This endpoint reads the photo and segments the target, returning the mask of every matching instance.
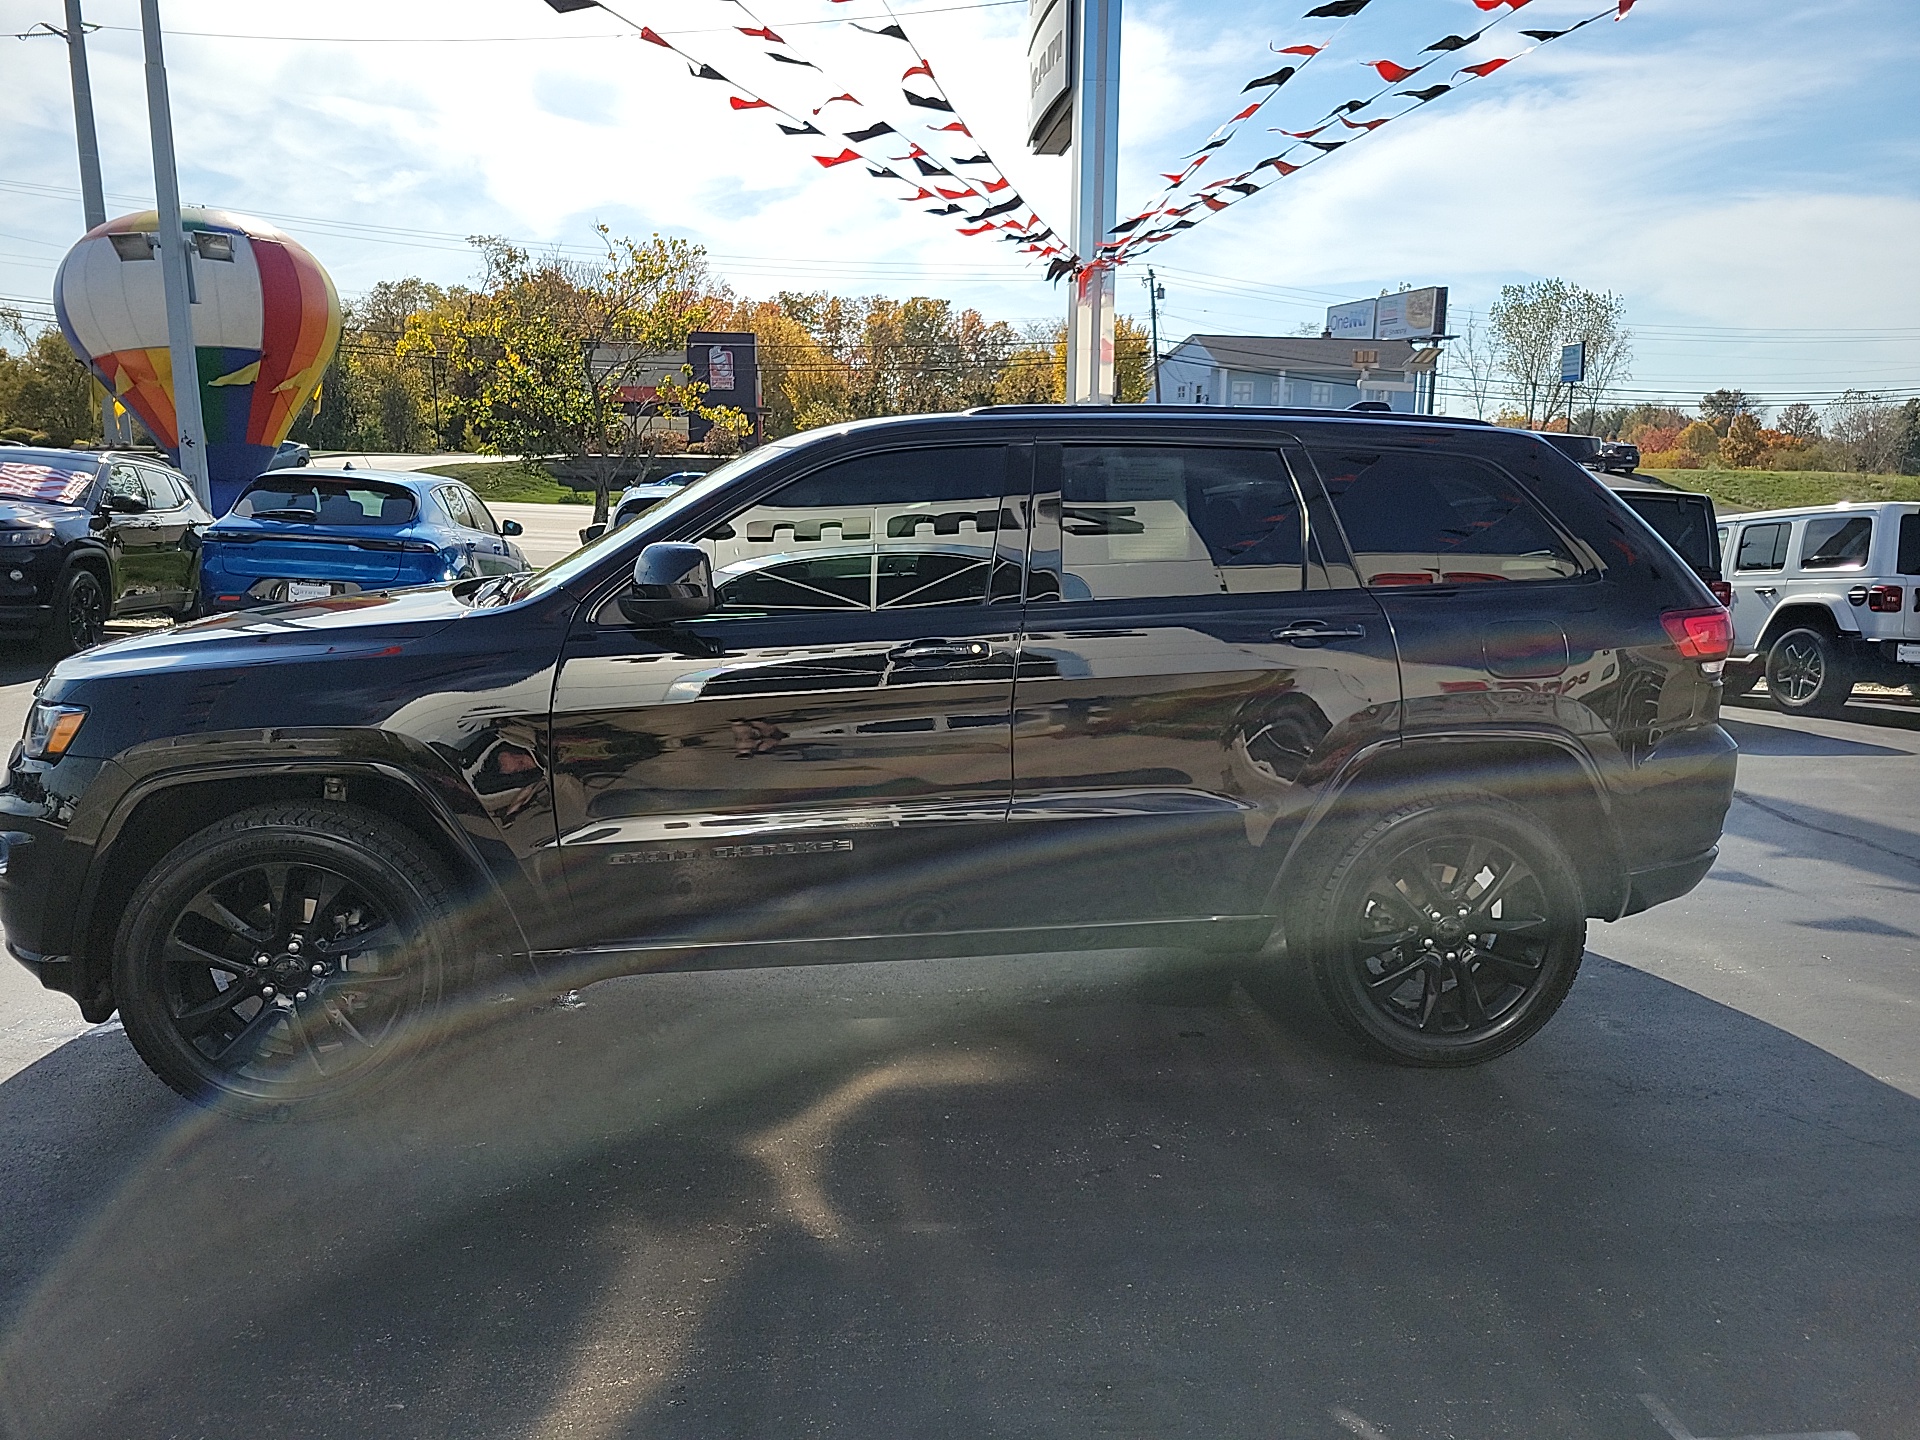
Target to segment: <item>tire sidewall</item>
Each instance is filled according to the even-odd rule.
[[[49,646],[57,656],[63,657],[100,644],[104,636],[104,624],[109,606],[105,588],[92,570],[82,565],[74,565],[61,580],[47,636]],[[89,587],[98,595],[101,621],[83,644],[75,644],[71,634],[73,613],[78,595]]]
[[[1846,662],[1833,638],[1822,631],[1806,627],[1797,627],[1780,635],[1769,648],[1765,669],[1769,694],[1775,705],[1787,713],[1825,715],[1838,714],[1850,698],[1853,682],[1847,671]],[[1811,644],[1817,650],[1823,667],[1821,683],[1810,697],[1797,701],[1789,699],[1776,684],[1779,664],[1789,644]]]
[[[1400,1063],[1427,1066],[1460,1066],[1481,1063],[1513,1049],[1538,1032],[1554,1014],[1573,984],[1585,949],[1585,905],[1575,872],[1553,837],[1518,808],[1491,798],[1471,798],[1450,802],[1439,800],[1406,807],[1366,828],[1345,847],[1303,921],[1310,965],[1320,992],[1339,1023],[1376,1054]],[[1416,844],[1469,835],[1494,841],[1518,854],[1532,869],[1553,912],[1566,916],[1568,928],[1550,942],[1541,983],[1493,1027],[1466,1037],[1421,1034],[1384,1016],[1366,993],[1346,929],[1347,917],[1357,915],[1364,890],[1376,866]]]
[[[321,831],[263,824],[222,829],[190,838],[157,865],[130,900],[114,946],[113,980],[123,1024],[141,1057],[172,1087],[203,1105],[252,1118],[294,1105],[302,1115],[321,1114],[386,1087],[429,1045],[441,1025],[454,938],[436,903],[401,868],[350,838]],[[167,1006],[158,953],[186,903],[219,877],[256,866],[270,856],[332,868],[373,889],[398,912],[391,919],[420,946],[410,963],[422,967],[419,990],[409,995],[410,1013],[399,1022],[405,1032],[384,1042],[388,1052],[377,1064],[337,1082],[267,1087],[254,1082],[222,1083],[204,1056],[179,1034]]]

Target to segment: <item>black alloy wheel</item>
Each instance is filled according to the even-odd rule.
[[[1765,672],[1770,698],[1785,712],[1825,716],[1839,716],[1849,700],[1854,683],[1845,660],[1833,638],[1818,630],[1800,627],[1778,636],[1768,653]]]
[[[1584,950],[1586,909],[1571,866],[1551,835],[1524,811],[1490,795],[1446,796],[1405,807],[1365,828],[1346,848],[1298,924],[1320,992],[1341,1025],[1375,1052],[1402,1063],[1432,1066],[1474,1065],[1506,1052],[1532,1036],[1552,1017],[1573,983]]]
[[[55,602],[53,616],[47,637],[49,647],[58,658],[90,648],[102,641],[108,616],[108,605],[104,588],[96,575],[89,569],[77,567],[68,572],[62,583]]]
[[[311,1112],[384,1083],[418,1055],[435,1033],[455,934],[453,892],[443,873],[412,836],[382,817],[343,805],[278,805],[242,813],[186,840],[161,862],[133,896],[115,950],[115,992],[130,1039],[154,1071],[188,1098],[241,1114],[277,1113],[290,1105]]]

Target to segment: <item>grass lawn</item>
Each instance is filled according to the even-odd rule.
[[[465,483],[485,499],[513,503],[558,503],[592,505],[592,493],[578,491],[561,483],[538,464],[528,465],[521,462],[451,462],[428,467],[423,472],[455,478]]]
[[[1844,500],[1920,500],[1920,476],[1807,471],[1803,472],[1779,472],[1749,469],[1705,469],[1641,470],[1677,488],[1709,494],[1718,505],[1748,511],[1830,504]]]

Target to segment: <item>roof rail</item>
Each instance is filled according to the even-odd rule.
[[[1269,406],[1231,406],[1183,404],[1044,404],[1024,403],[977,406],[960,413],[971,415],[1044,415],[1053,414],[1144,415],[1204,415],[1223,420],[1241,416],[1335,418],[1366,423],[1389,422],[1490,427],[1491,422],[1472,417],[1324,408]]]

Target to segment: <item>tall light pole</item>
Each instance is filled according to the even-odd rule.
[[[65,0],[65,29],[41,21],[34,33],[55,34],[65,41],[68,52],[85,228],[90,231],[106,221],[101,169],[85,41],[88,28],[84,20],[80,0]],[[120,412],[113,397],[96,382],[100,399],[103,438],[110,444],[124,442]]]
[[[1115,277],[1111,266],[1092,267],[1117,218],[1117,171],[1121,19],[1121,0],[1074,0],[1070,44],[1075,64],[1072,115],[1073,185],[1070,210],[1070,242],[1075,254],[1090,265],[1072,280],[1068,306],[1066,402],[1109,404],[1115,399],[1114,361]]]
[[[192,306],[197,300],[187,238],[182,222],[157,0],[140,0],[158,220],[158,243],[164,283],[180,469],[188,476],[203,508],[212,509],[197,361],[192,325]]]

